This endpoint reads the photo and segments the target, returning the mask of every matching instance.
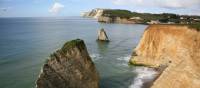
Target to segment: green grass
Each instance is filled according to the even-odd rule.
[[[198,24],[189,24],[188,27],[191,28],[196,29],[194,30],[200,31],[200,23],[196,23]]]
[[[84,41],[80,39],[76,39],[74,40],[73,40],[66,42],[62,48],[62,51],[65,52],[66,52],[71,49],[76,47],[80,49],[83,49],[81,48],[85,47]]]
[[[131,12],[127,10],[121,10],[117,9],[115,10],[105,10],[103,13],[104,16],[113,17],[119,17],[124,18],[128,18],[132,17],[132,12]]]

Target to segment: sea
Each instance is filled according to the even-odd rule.
[[[0,88],[35,88],[35,83],[37,79],[45,60],[49,58],[49,55],[58,49],[60,49],[65,42],[78,38],[83,39],[87,47],[89,53],[100,75],[100,88],[142,88],[144,81],[148,79],[151,80],[156,73],[152,69],[144,67],[140,67],[132,66],[128,64],[131,54],[133,50],[138,44],[147,25],[137,24],[112,24],[98,23],[95,19],[78,17],[15,17],[9,18],[0,18]],[[101,43],[96,41],[97,37],[97,31],[102,28],[104,28],[110,40],[110,43]]]

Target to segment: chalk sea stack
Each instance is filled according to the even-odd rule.
[[[86,47],[83,40],[78,39],[67,42],[67,43],[63,44],[65,45],[59,50],[50,55],[50,57],[45,63],[43,66],[40,74],[39,77],[36,82],[36,88],[99,88],[99,76],[94,64],[91,59],[89,55]]]
[[[104,41],[109,42],[108,36],[107,35],[104,29],[103,28],[99,30],[98,33],[98,39],[96,40],[100,41]]]
[[[134,51],[136,52],[134,52],[130,60],[130,64],[143,65],[151,67],[155,67],[166,66],[161,74],[154,82],[151,87],[152,88],[199,88],[200,86],[200,36],[200,32],[191,28],[187,26],[179,25],[150,25],[145,31],[141,40],[139,44]]]

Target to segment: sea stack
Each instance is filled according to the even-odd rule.
[[[58,50],[49,56],[51,57],[47,60],[42,68],[41,72],[38,79],[37,80],[36,84],[36,88],[99,88],[99,76],[94,64],[91,59],[89,55],[86,47],[83,40],[78,39],[67,42],[64,45],[60,50]]]
[[[142,38],[139,43],[139,44],[134,51],[133,55],[130,61],[131,64],[142,65],[152,67],[160,67],[165,66],[161,74],[154,82],[151,87],[152,88],[199,88],[200,86],[200,36],[200,32],[194,29],[187,26],[179,25],[150,25],[145,31]]]
[[[103,28],[99,30],[98,33],[98,39],[96,40],[100,41],[104,41],[109,42],[108,36],[107,35],[104,29]]]

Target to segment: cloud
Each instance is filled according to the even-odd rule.
[[[10,9],[12,8],[10,7],[4,7],[0,8],[1,13],[2,12],[6,12]]]
[[[56,2],[55,2],[51,8],[50,7],[49,12],[53,13],[54,14],[58,14],[64,7],[65,6],[60,3]]]
[[[1,11],[5,12],[9,9],[6,8],[0,8]]]
[[[175,9],[190,8],[195,7],[199,7],[200,5],[200,0],[112,0],[114,4],[119,5],[131,5],[138,6],[153,7],[158,7],[171,9],[171,8]]]

